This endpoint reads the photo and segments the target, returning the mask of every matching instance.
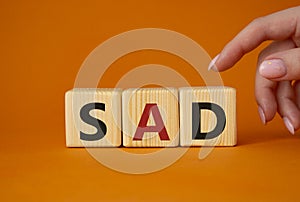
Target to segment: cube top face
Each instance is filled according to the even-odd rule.
[[[121,97],[122,89],[110,89],[106,88],[102,89],[97,89],[89,88],[81,89],[77,88],[69,91],[65,94],[66,106],[65,105],[66,113],[66,143],[67,147],[117,147],[121,145]]]
[[[198,91],[198,93],[217,93],[217,94],[211,94],[210,96],[212,100],[214,95],[215,97],[218,93],[219,94],[225,96],[224,92],[225,93],[229,92],[227,91],[233,91],[231,92],[236,93],[236,89],[231,87],[225,86],[199,86],[195,87],[183,87],[179,88],[179,95],[181,91],[182,92],[187,92],[191,93],[195,91]]]
[[[237,144],[236,127],[236,92],[234,88],[220,86],[216,87],[205,87],[183,88],[179,88],[180,104],[180,146],[233,146]],[[209,138],[209,132],[217,128],[217,123],[223,121],[224,125],[217,137],[213,138]],[[217,122],[218,116],[215,115],[219,108],[223,113],[223,118],[219,118]],[[198,120],[193,120],[195,116]],[[197,136],[199,130],[201,134]],[[198,122],[198,125],[194,124]],[[194,129],[196,125],[196,131]],[[216,110],[211,110],[213,108]]]
[[[95,94],[96,97],[98,95],[96,94],[106,93],[110,94],[117,93],[122,93],[122,89],[120,88],[74,88],[66,92],[66,94],[73,93],[73,94],[78,93],[83,94],[81,93],[90,94]]]
[[[178,94],[178,90],[174,88],[142,88],[140,89],[128,89],[122,92],[122,112],[123,120],[122,118],[123,126],[123,145],[127,147],[174,147],[179,145],[179,117]]]

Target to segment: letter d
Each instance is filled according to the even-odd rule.
[[[226,123],[226,116],[224,111],[219,105],[212,103],[201,102],[197,103],[192,103],[192,139],[212,139],[218,137],[223,131],[225,127]],[[205,133],[204,134],[201,130],[201,110],[211,110],[216,116],[217,122],[216,126],[212,131]]]

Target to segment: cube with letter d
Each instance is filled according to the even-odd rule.
[[[234,88],[220,86],[215,87],[188,87],[179,89],[180,103],[180,146],[233,146],[237,144],[236,125],[236,92]]]
[[[122,99],[123,145],[127,147],[174,147],[179,145],[179,117],[178,94],[178,90],[174,88],[142,88],[139,88],[123,90]]]

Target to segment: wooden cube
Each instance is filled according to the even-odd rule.
[[[122,91],[119,89],[72,89],[66,93],[65,97],[66,121],[66,143],[67,147],[117,147],[121,145],[121,95]]]
[[[127,147],[174,147],[179,145],[179,117],[178,94],[178,90],[174,88],[144,88],[139,89],[128,89],[122,92],[122,109],[123,145]]]
[[[233,146],[237,144],[236,125],[236,92],[234,88],[219,86],[217,87],[209,87],[181,88],[179,89],[180,103],[180,146]]]

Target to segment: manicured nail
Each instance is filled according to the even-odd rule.
[[[287,129],[288,129],[291,134],[294,134],[295,133],[294,128],[292,124],[288,118],[287,117],[283,117],[283,120]]]
[[[265,115],[263,110],[259,105],[258,109],[259,115],[261,120],[264,126],[266,124],[266,120]]]
[[[272,79],[277,78],[279,78],[285,76],[287,72],[287,69],[284,63],[281,59],[274,59],[270,60],[266,60],[262,62],[259,68],[259,73],[264,77]]]
[[[214,57],[212,61],[210,63],[208,67],[208,71],[212,70],[217,71],[218,71],[218,70],[215,65],[215,64],[218,59],[220,55],[219,53],[218,55]]]

